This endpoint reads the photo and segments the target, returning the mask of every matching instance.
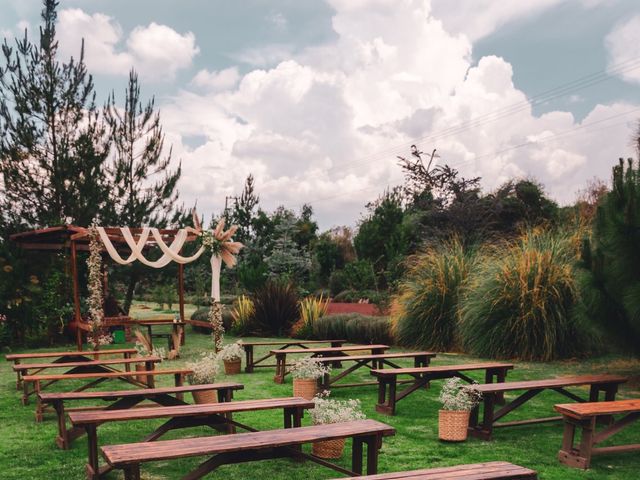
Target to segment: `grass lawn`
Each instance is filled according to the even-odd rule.
[[[585,472],[561,466],[555,457],[561,443],[562,427],[556,423],[517,427],[497,431],[493,443],[473,439],[461,444],[444,444],[437,440],[438,395],[441,382],[435,381],[430,389],[416,392],[398,404],[397,417],[378,415],[374,410],[376,390],[373,386],[334,390],[333,397],[342,399],[359,398],[368,417],[387,423],[397,429],[396,436],[385,439],[378,470],[382,472],[497,460],[505,460],[535,469],[543,480],[600,479],[640,479],[640,454],[633,453],[596,457],[591,470]],[[86,456],[86,438],[78,439],[67,452],[55,447],[56,424],[53,415],[46,415],[44,423],[34,424],[33,405],[21,406],[19,393],[15,389],[15,377],[9,362],[1,361],[0,366],[0,476],[3,480],[45,479],[83,479]],[[638,376],[640,361],[612,356],[593,360],[560,362],[542,364],[519,363],[507,378],[524,380],[571,374],[610,372],[636,376],[633,382],[623,388],[619,398],[639,397]],[[208,478],[243,479],[272,479],[303,480],[340,477],[337,473],[311,463],[294,463],[290,459],[226,466],[211,474]],[[274,369],[268,367],[253,374],[243,374],[227,378],[245,384],[245,389],[236,393],[236,400],[291,396],[291,378],[282,386],[272,382]],[[98,429],[100,445],[138,441],[162,420],[140,422],[107,424]],[[142,465],[144,479],[177,479],[204,459],[200,458]],[[181,360],[164,363],[163,368],[176,367],[196,358],[199,353],[211,347],[210,336],[189,331]],[[565,403],[564,397],[546,391],[514,414],[513,419],[526,415],[549,416],[553,403]],[[282,413],[273,412],[237,414],[238,420],[261,430],[282,428]],[[471,362],[479,359],[457,355],[439,355],[432,364]],[[640,423],[617,437],[617,441],[640,442]],[[210,435],[212,430],[194,430],[173,432],[164,438],[176,438],[187,435]],[[106,382],[101,388],[127,388],[120,382]],[[349,444],[340,464],[348,467],[350,462]],[[359,375],[363,380],[370,379],[364,368]],[[172,380],[167,378],[160,381],[160,385],[169,385]],[[121,478],[113,472],[108,478]],[[227,336],[227,341],[236,340]]]

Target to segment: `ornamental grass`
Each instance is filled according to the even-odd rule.
[[[582,328],[574,315],[574,308],[580,301],[580,292],[576,279],[577,250],[574,233],[532,230],[525,233],[513,244],[495,247],[490,254],[483,256],[470,278],[461,303],[461,316],[460,329],[463,345],[466,351],[482,357],[548,361],[553,359],[564,358],[583,353],[589,350],[588,328]]]
[[[458,298],[477,257],[475,248],[465,248],[458,238],[453,238],[414,257],[404,280],[399,287],[399,292],[392,302],[391,316],[394,336],[399,344],[409,347],[426,348],[441,351],[449,351],[457,348]]]

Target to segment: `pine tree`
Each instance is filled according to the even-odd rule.
[[[120,110],[117,106],[114,93],[111,94],[104,109],[104,115],[110,130],[110,136],[113,146],[113,168],[112,193],[109,204],[109,220],[113,225],[135,227],[146,225],[160,227],[181,223],[185,216],[184,208],[176,207],[178,196],[177,183],[181,174],[181,164],[174,170],[169,169],[172,159],[171,149],[165,156],[164,151],[164,136],[160,122],[160,114],[156,111],[153,97],[146,104],[142,102],[137,74],[132,69],[126,93],[124,109]],[[135,288],[141,273],[140,266],[135,263],[130,270],[123,310],[129,311]]]
[[[242,194],[236,198],[230,220],[231,224],[239,226],[238,230],[235,235],[236,239],[244,244],[248,244],[253,238],[254,231],[253,224],[255,214],[255,210],[259,203],[259,198],[255,192],[254,176],[250,174],[246,179]]]
[[[31,43],[27,33],[12,48],[5,39],[2,47],[4,65],[0,67],[0,162],[2,222],[6,226],[24,224],[31,226],[41,226],[69,223],[88,225],[103,209],[107,201],[108,183],[104,167],[108,153],[108,146],[96,104],[92,77],[87,72],[84,62],[84,45],[81,46],[79,58],[61,62],[58,58],[58,43],[56,39],[57,0],[44,0],[39,44]]]

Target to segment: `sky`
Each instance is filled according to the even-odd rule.
[[[322,230],[341,225],[355,226],[366,210],[365,205],[387,189],[403,182],[397,155],[408,156],[412,143],[428,153],[437,148],[439,160],[457,168],[464,177],[481,176],[484,191],[491,191],[509,179],[534,178],[562,205],[572,202],[594,177],[607,181],[618,158],[634,155],[631,138],[640,117],[640,1],[631,0],[245,0],[236,3],[225,0],[60,0],[57,32],[62,56],[78,56],[83,38],[86,61],[101,103],[112,90],[121,103],[131,67],[140,74],[143,98],[154,96],[175,164],[182,163],[181,200],[207,217],[224,209],[225,197],[240,194],[247,174],[254,174],[262,208],[272,210],[280,204],[298,211],[304,203],[311,204]],[[27,31],[37,35],[41,5],[40,0],[0,0],[0,34],[9,39]]]

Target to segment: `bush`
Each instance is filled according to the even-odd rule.
[[[576,323],[573,311],[579,299],[575,268],[577,257],[575,238],[567,234],[544,231],[531,231],[524,234],[515,245],[498,249],[491,255],[485,257],[469,280],[469,287],[462,301],[461,312],[461,330],[464,345],[472,354],[493,358],[512,358],[544,361],[576,355],[588,350],[590,342],[584,333],[589,329],[582,328]]]
[[[399,286],[399,293],[392,301],[391,313],[395,337],[401,345],[445,351],[455,349],[457,342],[458,301],[461,289],[476,260],[476,253],[474,249],[466,250],[459,239],[455,238],[414,257],[406,278]]]
[[[329,288],[332,295],[336,295],[341,292],[348,288],[348,282],[346,274],[343,270],[334,270],[331,274],[329,280]]]
[[[205,306],[197,309],[191,316],[191,320],[203,321],[208,323],[209,321],[208,314],[209,316],[210,306]],[[222,308],[222,318],[224,327],[227,331],[233,328],[233,318],[230,311],[227,307],[223,305]],[[193,326],[194,331],[202,331],[205,333],[210,333],[210,329],[203,329],[200,327]]]
[[[316,297],[310,296],[304,299],[299,302],[299,308],[300,318],[294,325],[292,329],[291,336],[294,338],[307,339],[312,337],[313,333],[313,326],[317,320],[324,316],[327,312],[329,301],[321,295],[320,297]]]
[[[356,313],[350,313],[348,314],[342,314],[328,315],[318,319],[315,323],[313,328],[314,338],[319,339],[344,339],[353,343],[362,343],[366,344],[377,343],[382,343],[386,344],[393,343],[393,339],[391,333],[391,325],[388,317],[379,317],[367,316]]]
[[[299,317],[297,293],[295,288],[292,284],[280,282],[272,280],[268,280],[263,287],[259,288],[254,294],[252,299],[254,304],[255,313],[254,318],[256,328],[263,334],[268,334],[280,336],[284,336],[288,334],[291,328]]]
[[[252,300],[244,295],[241,296],[237,297],[233,305],[233,309],[231,311],[231,315],[233,319],[233,325],[232,330],[235,335],[248,335],[251,331],[253,324],[255,309]]]

